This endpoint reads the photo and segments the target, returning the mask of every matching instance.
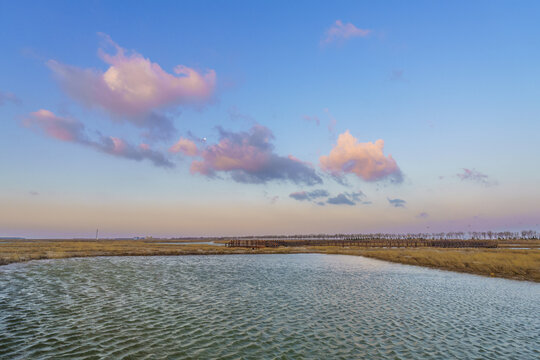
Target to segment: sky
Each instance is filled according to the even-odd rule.
[[[536,1],[331,1],[49,1],[45,2],[0,0],[0,236],[45,237],[92,237],[98,227],[102,237],[147,236],[163,237],[190,236],[336,233],[540,230],[540,3]]]

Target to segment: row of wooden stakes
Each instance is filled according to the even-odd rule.
[[[497,240],[439,240],[417,239],[356,239],[351,239],[330,240],[326,239],[293,239],[289,240],[285,239],[281,240],[255,239],[233,239],[226,243],[228,247],[263,248],[290,247],[327,246],[352,247],[377,247],[381,248],[410,247],[427,247],[450,248],[497,248]]]

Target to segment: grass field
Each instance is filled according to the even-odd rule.
[[[325,253],[330,253],[354,255],[359,255],[382,260],[412,265],[423,266],[440,269],[489,276],[540,282],[540,249],[523,250],[505,249],[445,249],[423,248],[397,249],[351,249],[329,248],[324,250]]]
[[[190,255],[262,254],[289,253],[320,253],[364,256],[393,262],[482,275],[540,282],[540,245],[539,241],[516,242],[508,243],[497,249],[460,249],[422,248],[390,249],[374,248],[370,249],[362,248],[329,246],[323,247],[288,247],[255,249],[237,248],[199,244],[170,244],[168,239],[166,244],[159,244],[160,240],[148,241],[136,240],[5,240],[0,243],[0,265],[39,259],[53,259],[75,257],[114,256]],[[527,247],[532,249],[508,249],[511,247]]]

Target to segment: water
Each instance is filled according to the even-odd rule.
[[[446,359],[450,358],[501,359],[540,359],[540,284],[482,277],[394,264],[352,256],[300,254],[296,255],[248,255],[149,257],[109,257],[39,261],[0,267],[0,359],[48,359],[141,358],[164,359],[184,358],[207,359],[213,358],[236,359],[292,358],[321,359],[337,358],[402,359]]]

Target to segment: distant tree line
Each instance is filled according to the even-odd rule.
[[[505,231],[501,232],[489,231],[478,232],[474,231],[470,232],[449,232],[427,233],[380,233],[358,234],[324,234],[290,235],[275,235],[253,236],[229,237],[220,237],[221,240],[236,239],[301,239],[342,240],[347,239],[370,240],[410,240],[414,239],[425,240],[512,240],[517,239],[532,240],[536,240],[540,239],[540,233],[533,230],[524,230],[515,232]]]

